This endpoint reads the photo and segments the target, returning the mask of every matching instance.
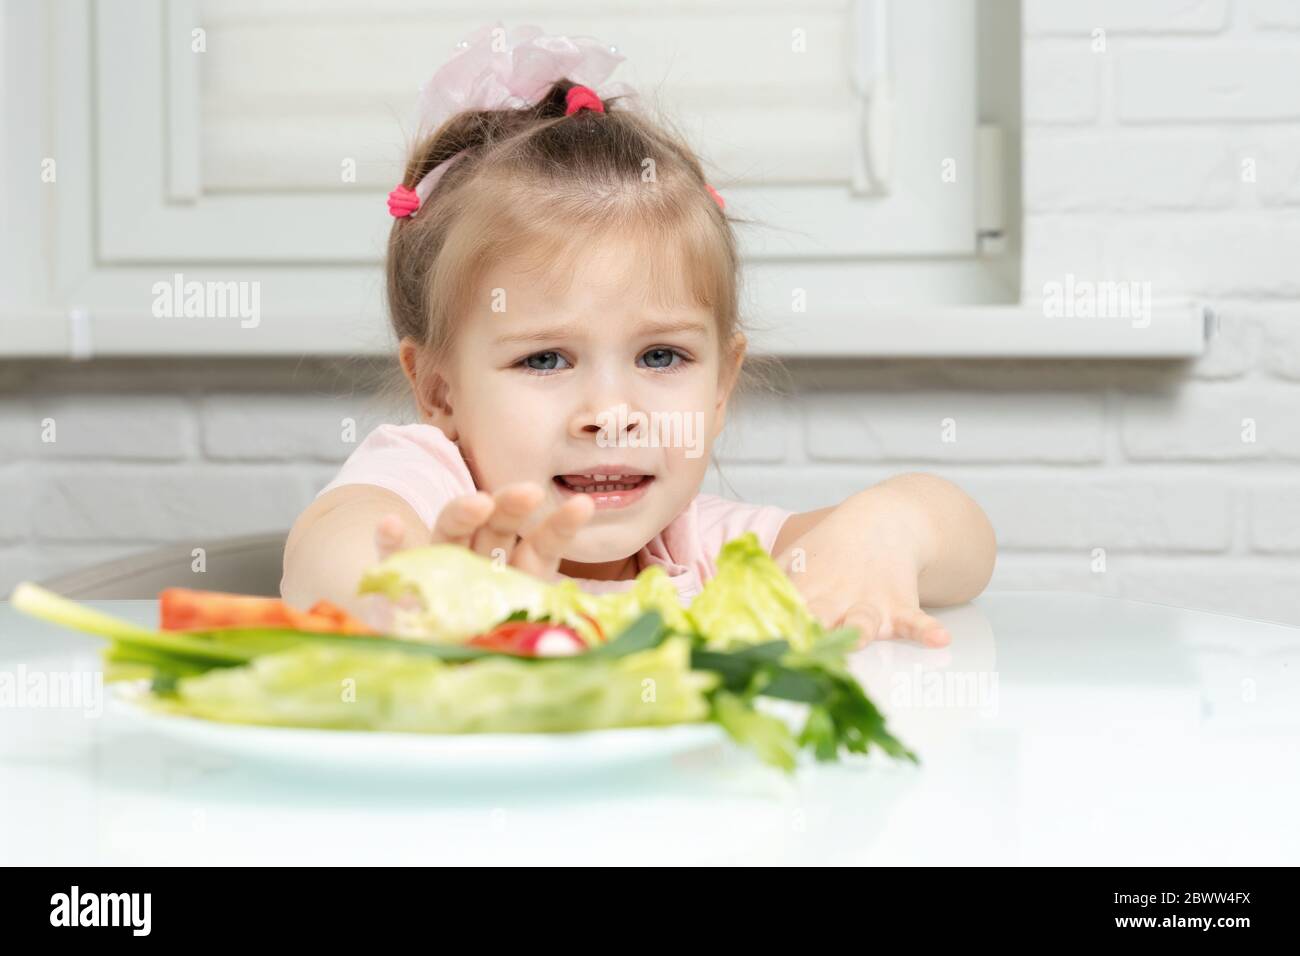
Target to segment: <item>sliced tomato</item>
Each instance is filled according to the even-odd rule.
[[[569,627],[545,622],[507,621],[489,631],[469,639],[466,644],[519,656],[536,657],[566,656],[586,652],[587,646],[575,630]]]
[[[318,601],[307,611],[302,611],[277,598],[180,588],[168,588],[159,593],[160,628],[171,631],[250,627],[283,628],[306,631],[351,634],[375,633],[372,629],[337,605],[325,600]]]

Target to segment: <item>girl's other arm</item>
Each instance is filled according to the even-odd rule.
[[[837,506],[790,516],[782,527],[773,551],[821,619],[831,627],[843,623],[860,627],[865,638],[903,636],[946,644],[947,635],[936,621],[919,607],[940,607],[967,602],[982,592],[991,578],[996,558],[996,538],[991,524],[980,506],[952,482],[926,473],[907,473],[893,477],[852,496]]]

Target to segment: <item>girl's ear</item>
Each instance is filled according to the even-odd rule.
[[[429,361],[425,349],[409,337],[404,337],[399,344],[399,357],[403,372],[409,383],[422,421],[439,427],[450,440],[456,441],[454,413],[450,403],[448,385],[444,376]]]

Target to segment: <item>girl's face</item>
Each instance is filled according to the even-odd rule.
[[[685,509],[700,488],[743,353],[743,335],[724,354],[713,315],[690,300],[686,289],[651,290],[644,248],[635,242],[609,239],[576,261],[568,289],[548,289],[543,276],[516,270],[521,264],[501,263],[488,269],[470,315],[464,316],[449,363],[440,371],[445,384],[444,402],[430,416],[459,446],[480,489],[491,492],[521,480],[539,483],[548,497],[533,518],[533,524],[584,486],[596,500],[597,510],[563,557],[574,564],[623,564]],[[622,474],[622,482],[603,482],[582,476]]]

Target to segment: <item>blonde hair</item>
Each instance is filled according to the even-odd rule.
[[[550,273],[571,254],[592,246],[609,233],[637,235],[653,253],[648,261],[652,288],[669,290],[682,278],[695,301],[713,314],[724,355],[740,326],[740,264],[732,222],[711,195],[700,161],[681,136],[636,111],[619,108],[617,96],[605,102],[605,113],[584,110],[565,116],[566,93],[576,84],[560,79],[530,108],[462,111],[414,146],[401,182],[411,189],[436,166],[456,157],[414,217],[395,219],[387,245],[386,284],[390,322],[398,339],[412,338],[435,363],[447,357],[453,344],[458,316],[463,315],[488,266],[505,259],[535,261],[538,269]],[[746,356],[738,388],[764,381],[780,364],[768,356]]]

